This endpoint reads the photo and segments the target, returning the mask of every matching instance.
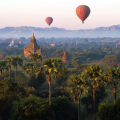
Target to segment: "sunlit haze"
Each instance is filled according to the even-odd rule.
[[[52,16],[54,19],[54,21],[51,27],[56,27],[70,29],[86,29],[98,27],[103,26],[109,26],[113,25],[120,24],[120,0],[1,0],[0,3],[0,28],[8,26],[29,26],[44,27],[48,27],[44,20],[48,16]],[[81,22],[76,15],[75,10],[78,5],[88,5],[91,9],[91,13],[87,20],[86,19],[85,24],[82,24]]]

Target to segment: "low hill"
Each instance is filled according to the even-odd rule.
[[[35,33],[36,37],[40,38],[41,37],[45,37],[49,38],[51,37],[55,37],[59,38],[60,37],[64,38],[65,37],[70,38],[68,37],[72,38],[70,37],[75,38],[75,37],[86,38],[96,38],[100,37],[98,38],[107,37],[120,37],[120,25],[112,25],[114,26],[106,27],[100,27],[93,29],[86,29],[82,30],[84,29],[76,30],[69,30],[62,28],[55,28],[57,27],[49,28],[32,27],[30,26],[14,27],[7,27],[0,29],[0,38],[12,38],[10,37],[14,38],[25,37],[29,37],[33,34],[31,33]]]

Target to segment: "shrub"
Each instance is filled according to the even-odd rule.
[[[110,104],[104,104],[100,105],[99,109],[99,113],[98,114],[100,118],[100,120],[117,120],[113,117],[115,117],[114,106]]]
[[[118,99],[116,103],[116,105],[112,104],[108,104],[108,103],[100,105],[99,108],[99,112],[98,113],[100,120],[120,120],[120,99]]]
[[[55,115],[53,110],[49,107],[48,102],[48,101],[35,96],[30,95],[30,96],[24,99],[21,99],[20,102],[14,102],[13,110],[14,111],[12,112],[16,114],[13,114],[12,119],[13,120],[17,120],[15,119],[20,120],[55,120]]]

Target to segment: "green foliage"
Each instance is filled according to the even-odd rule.
[[[112,104],[108,103],[110,104],[106,103],[102,104],[99,106],[99,112],[98,113],[100,120],[120,120],[120,99],[118,99],[116,103],[116,105]]]
[[[11,118],[11,115],[14,113],[11,112],[12,110],[13,101],[17,99],[16,98],[12,96],[10,96],[6,98],[1,98],[0,101],[0,109],[1,107],[0,112],[0,116],[1,120],[7,120]]]
[[[105,89],[109,90],[109,86],[105,88],[101,85],[106,85],[107,81],[113,87],[118,87],[119,83],[120,73],[120,68],[110,68],[104,73],[103,67],[96,65],[89,65],[85,63],[90,63],[100,59],[104,57],[102,61],[107,65],[118,65],[119,61],[118,56],[114,55],[105,56],[105,54],[111,53],[112,49],[97,48],[83,49],[78,48],[68,49],[69,60],[68,58],[69,67],[67,64],[64,65],[61,60],[62,59],[50,58],[45,60],[41,64],[41,57],[37,54],[32,54],[30,60],[26,60],[25,63],[22,58],[17,56],[10,57],[6,57],[5,59],[0,61],[0,108],[1,106],[0,113],[0,119],[5,120],[11,119],[12,120],[77,120],[77,104],[70,103],[74,101],[71,98],[77,101],[79,96],[81,99],[81,117],[84,111],[86,114],[88,120],[88,114],[92,115],[93,103],[93,96],[92,91],[95,87],[96,96],[95,94],[96,112],[99,106],[99,113],[101,120],[116,120],[120,119],[119,115],[120,113],[120,101],[116,102],[116,106],[109,104],[99,105],[103,101],[106,95],[105,93]],[[53,48],[47,48],[49,55],[45,57],[62,57],[63,51],[59,49]],[[46,79],[49,81],[48,78],[50,78],[52,86],[51,88],[52,92],[52,103],[50,107],[48,104],[48,85]],[[14,82],[13,75],[14,68],[16,67],[19,66],[17,71],[16,82]],[[8,69],[11,76],[10,80],[6,79],[8,76]],[[108,94],[109,98],[111,98],[111,90]],[[21,63],[24,62],[22,69],[19,67],[23,64]],[[67,79],[70,82],[67,85]],[[87,96],[83,94],[88,93]],[[60,55],[57,54],[60,53]],[[76,75],[71,75],[74,74]]]
[[[55,98],[53,101],[53,103],[51,107],[55,113],[56,117],[56,120],[76,120],[76,118],[75,113],[76,109],[73,105],[68,99],[63,97],[64,98],[58,97],[60,98]]]
[[[104,58],[102,60],[102,65],[107,66],[115,67],[119,66],[120,59],[119,56],[115,55],[108,55],[104,56]]]
[[[2,120],[6,120],[10,119],[12,114],[14,114],[10,111],[12,111],[12,106],[14,101],[16,100],[18,101],[20,99],[25,97],[26,95],[26,93],[23,87],[20,86],[16,83],[14,83],[10,80],[6,79],[4,80],[0,80],[0,108],[1,106],[0,112],[0,116]]]
[[[27,78],[26,73],[25,75],[23,71],[19,71],[17,72],[16,81],[18,85],[19,83],[19,86],[26,86],[28,83],[28,76]]]
[[[81,98],[82,95],[88,92],[88,87],[89,87],[86,82],[84,78],[81,74],[77,75],[72,75],[70,76],[70,80],[68,81],[68,85],[69,85],[68,89],[70,92],[70,93],[72,96],[74,100],[79,100],[77,99]]]
[[[100,83],[104,82],[104,78],[103,80],[104,77],[103,70],[100,66],[96,65],[91,65],[89,66],[83,70],[82,75],[83,77],[84,75],[84,78],[91,86],[96,88],[97,87],[101,84]]]
[[[17,120],[15,119],[20,120],[55,120],[55,115],[51,108],[49,106],[47,101],[43,99],[30,95],[30,96],[24,99],[21,99],[20,102],[14,102],[13,111],[14,115],[12,116],[12,120]]]
[[[70,99],[70,96],[68,91],[65,90],[67,89],[61,88],[55,88],[52,95],[53,98],[64,97],[68,97],[66,98]]]
[[[13,66],[16,67],[19,65],[20,66],[22,66],[23,62],[22,58],[19,56],[13,56],[15,57],[11,57],[11,61]]]
[[[76,120],[75,112],[76,110],[71,102],[66,98],[57,98],[53,100],[53,105],[52,103],[51,108],[48,104],[48,101],[44,99],[41,99],[41,98],[30,95],[30,96],[24,99],[22,99],[19,101],[15,101],[13,102],[12,113],[13,113],[11,117],[12,120],[17,120],[15,119],[20,120],[74,120],[72,119]]]
[[[33,87],[37,90],[39,90],[42,85],[45,81],[46,79],[44,74],[42,73],[40,73],[36,75],[35,74],[31,74],[28,80],[28,86]]]
[[[45,60],[43,63],[43,67],[46,74],[52,75],[53,73],[53,76],[56,72],[57,73],[58,64],[61,62],[59,59],[53,59],[52,58]]]
[[[77,67],[83,64],[89,63],[89,64],[102,59],[103,58],[105,54],[103,50],[100,48],[94,48],[94,47],[89,49],[87,50],[88,49],[80,50],[72,51],[74,50],[70,51],[73,53],[72,56],[72,64],[75,66],[73,67]]]
[[[7,67],[6,62],[5,60],[1,60],[0,63],[0,77],[4,78],[3,77],[5,76],[5,72],[7,71]]]
[[[76,67],[82,65],[80,64],[84,64],[84,60],[81,59],[83,59],[80,55],[79,57],[75,57],[77,58],[72,59],[72,64]]]
[[[29,58],[30,60],[34,62],[41,61],[42,61],[42,56],[36,53],[32,54],[31,54]]]
[[[23,64],[23,70],[25,70],[29,75],[33,73],[34,69],[34,67],[33,63],[25,62]]]
[[[12,65],[12,58],[8,56],[4,59],[8,65]]]
[[[0,82],[1,90],[0,88],[2,95],[1,93],[1,98],[6,97],[13,96],[17,98],[20,98],[25,96],[26,94],[26,93],[23,87],[22,87],[16,83],[13,82],[13,81],[6,79],[2,80]]]
[[[43,66],[42,67],[44,72],[46,76],[47,79],[49,75],[50,80],[52,78],[56,80],[61,80],[61,82],[65,81],[65,80],[67,77],[67,70],[63,64],[61,60],[62,59],[55,59],[52,58],[48,59],[43,62]],[[59,84],[59,81],[56,82]]]
[[[115,68],[116,67],[113,68],[109,67],[106,71],[106,75],[105,73],[106,78],[109,83],[109,85],[111,85],[113,87],[118,87],[120,80],[120,68],[119,67]]]
[[[109,104],[104,104],[100,106],[99,109],[99,114],[100,120],[117,120],[115,117],[114,106]]]
[[[59,68],[58,66],[58,71],[56,76],[55,77],[54,85],[57,87],[65,87],[67,79],[68,79],[69,73],[68,69],[62,64]]]
[[[87,96],[83,96],[81,99],[81,102],[82,104],[85,108],[87,112],[87,113],[91,114],[93,111],[93,99],[92,88],[89,88],[89,90]],[[100,103],[104,100],[107,95],[105,91],[105,88],[103,87],[98,87],[96,90],[96,106],[95,106],[97,111],[98,108]]]

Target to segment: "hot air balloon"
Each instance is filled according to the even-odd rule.
[[[88,6],[84,5],[81,5],[76,8],[76,13],[77,15],[81,20],[83,24],[84,22],[89,15],[90,13],[90,8]]]
[[[50,26],[53,21],[53,18],[51,17],[47,17],[45,20],[48,25]]]

